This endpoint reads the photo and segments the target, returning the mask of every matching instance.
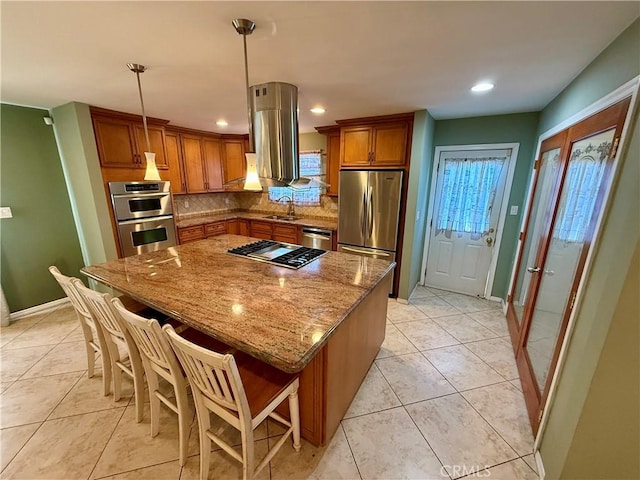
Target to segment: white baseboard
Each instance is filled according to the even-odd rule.
[[[496,302],[500,302],[502,304],[503,299],[500,297],[492,296],[488,296],[490,297],[484,297],[488,300]]]
[[[534,454],[534,458],[536,462],[537,469],[540,480],[544,480],[545,476],[545,471],[542,460],[539,450],[536,450]]]
[[[49,302],[18,311],[10,314],[10,321],[14,321],[27,316],[35,314],[44,313],[51,311],[70,302],[68,301],[70,300],[66,297],[60,299]]]
[[[398,303],[405,304],[405,305],[409,303],[407,299],[403,299],[399,297],[397,298],[396,299],[396,300]]]

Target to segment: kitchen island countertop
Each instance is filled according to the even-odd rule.
[[[249,237],[233,235],[223,235],[155,252],[129,257],[83,268],[86,275],[118,290],[184,323],[202,331],[281,370],[292,373],[301,371],[325,344],[340,324],[394,267],[395,263],[336,252],[330,252],[299,270],[293,270],[227,254],[227,250],[257,240]]]

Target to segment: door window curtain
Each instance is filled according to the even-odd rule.
[[[463,158],[446,158],[444,162],[443,181],[439,207],[436,217],[436,234],[443,232],[448,236],[453,232],[468,233],[478,238],[489,230],[491,212],[501,174],[508,157]]]
[[[590,222],[593,215],[598,194],[601,187],[607,164],[607,159],[611,146],[611,142],[605,141],[596,146],[590,144],[585,149],[575,148],[570,159],[564,187],[566,194],[562,194],[562,199],[557,216],[558,220],[554,228],[553,238],[570,243],[584,243]]]

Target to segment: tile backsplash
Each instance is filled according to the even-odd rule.
[[[269,201],[269,197],[268,193],[237,193],[236,196],[241,210],[280,214],[286,214],[287,210],[287,201],[276,203]],[[338,214],[338,203],[337,198],[324,196],[321,196],[321,201],[320,205],[295,205],[295,210],[297,215],[312,217],[327,218],[337,218]]]
[[[223,212],[228,211],[240,209],[235,193],[224,192],[226,193],[193,194],[191,195],[177,195],[173,197],[177,212],[177,216],[182,217],[196,215],[207,213]]]
[[[183,218],[208,213],[221,213],[227,211],[240,210],[279,214],[285,214],[287,210],[286,202],[279,203],[269,202],[268,193],[234,192],[184,195],[174,196],[174,203],[176,207],[178,216]],[[336,219],[338,215],[338,199],[333,197],[321,196],[321,204],[312,206],[300,205],[295,206],[296,214],[301,216]]]

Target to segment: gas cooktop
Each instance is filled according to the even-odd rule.
[[[324,250],[268,240],[262,240],[231,249],[227,251],[230,254],[246,257],[272,264],[294,269],[298,269],[313,261],[328,252]]]

